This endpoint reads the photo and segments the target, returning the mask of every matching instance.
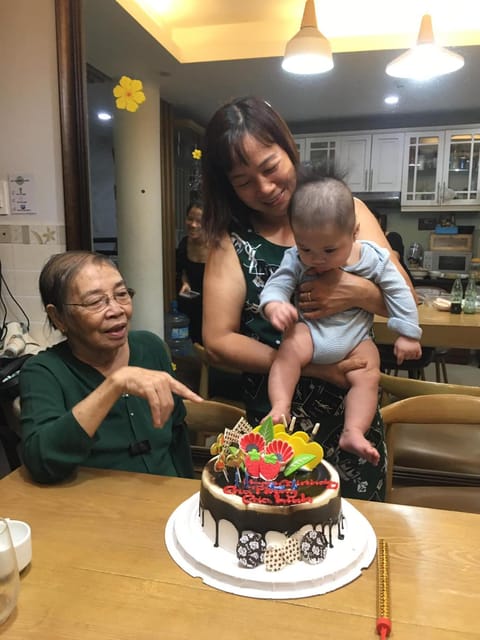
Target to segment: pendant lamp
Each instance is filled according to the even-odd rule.
[[[315,9],[314,0],[306,0],[300,31],[287,43],[284,58],[282,64],[282,68],[286,71],[291,73],[308,75],[322,73],[331,70],[333,66],[331,47],[329,42],[322,33],[318,30]]]
[[[461,55],[435,44],[431,15],[425,14],[422,18],[416,46],[407,51],[388,64],[386,68],[386,73],[391,76],[403,78],[410,78],[420,80],[425,80],[453,72],[464,66],[464,60]]]

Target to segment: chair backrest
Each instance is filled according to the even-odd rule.
[[[458,394],[465,395],[480,396],[480,387],[445,383],[440,383],[389,375],[382,373],[380,376],[380,386],[382,390],[382,406],[401,399],[417,396],[436,394]]]
[[[209,384],[210,380],[210,366],[211,366],[206,349],[198,343],[193,343],[194,351],[200,362],[200,375],[198,392],[201,397],[205,399],[209,399],[230,404],[235,405],[243,409],[245,404],[243,402],[226,397],[216,396],[211,396]],[[241,371],[228,367],[215,365],[215,369],[217,369],[228,374],[239,374]]]
[[[422,424],[438,425],[443,428],[447,425],[471,425],[471,429],[480,432],[480,398],[469,395],[451,394],[439,394],[433,399],[425,395],[407,398],[403,399],[381,408],[381,413],[385,426],[387,453],[387,473],[386,500],[390,501],[392,494],[392,485],[393,467],[395,462],[394,431],[395,426],[401,424],[415,424],[420,430]],[[430,446],[435,449],[435,443],[433,439]],[[475,433],[472,430],[472,444]]]
[[[222,433],[227,428],[233,428],[240,418],[245,418],[245,411],[237,406],[210,400],[205,400],[199,404],[188,400],[184,400],[184,404],[186,409],[186,422],[192,437],[191,449],[194,467],[195,477],[200,478],[203,467],[211,457],[210,450],[207,439],[211,436],[215,438],[218,433]]]
[[[193,345],[194,351],[198,358],[200,362],[200,376],[198,393],[202,398],[207,399],[209,398],[209,364],[206,351],[204,347],[198,343],[195,342]]]
[[[202,402],[195,402],[184,399],[184,403],[186,410],[186,423],[191,431],[197,433],[218,433],[222,432],[227,428],[233,428],[238,420],[246,415],[244,410],[237,406],[211,400],[205,400]]]

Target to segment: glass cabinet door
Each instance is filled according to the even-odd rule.
[[[444,182],[442,189],[441,198],[444,203],[461,204],[473,204],[480,201],[479,178],[480,136],[480,131],[474,132],[447,132],[447,152],[448,156]]]
[[[439,132],[427,132],[429,133],[408,134],[406,140],[406,156],[408,160],[404,174],[402,193],[402,204],[409,205],[416,204],[425,206],[438,204],[440,187],[439,174],[441,167],[441,155],[443,143],[443,134]]]
[[[294,137],[294,140],[298,150],[300,162],[305,162],[306,158],[305,147],[306,149],[306,141],[304,138]]]
[[[307,138],[306,143],[306,161],[323,167],[327,170],[333,170],[335,167],[337,144],[337,140],[330,138]]]

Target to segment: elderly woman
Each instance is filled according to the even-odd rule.
[[[20,384],[22,432],[24,462],[35,481],[47,483],[59,481],[70,475],[79,465],[185,477],[191,477],[193,473],[190,449],[184,422],[185,410],[180,396],[196,401],[202,399],[171,376],[172,366],[162,339],[147,331],[129,331],[133,291],[127,287],[116,266],[106,256],[84,251],[71,251],[52,256],[42,270],[39,281],[40,293],[50,324],[65,336],[65,340],[29,359],[21,371]]]

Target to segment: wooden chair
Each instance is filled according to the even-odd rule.
[[[377,344],[380,357],[380,370],[388,375],[393,372],[393,376],[398,376],[399,371],[406,371],[409,378],[416,379],[425,380],[425,368],[429,365],[434,362],[434,349],[429,347],[423,349],[421,358],[417,360],[405,360],[402,365],[398,365],[396,361],[396,357],[393,352],[393,345],[385,344]]]
[[[425,368],[430,364],[434,362],[435,366],[436,382],[441,382],[448,383],[448,377],[446,365],[446,357],[448,349],[441,347],[423,347],[423,352],[420,360],[407,360],[401,365],[397,365],[392,345],[378,345],[381,359],[381,369],[386,374],[398,375],[399,371],[406,371],[409,378],[425,380]],[[425,303],[426,298],[434,296],[449,295],[446,290],[439,288],[435,288],[415,287],[419,302]]]
[[[480,387],[464,385],[441,383],[394,376],[381,373],[380,377],[381,399],[381,405],[384,406],[398,400],[415,396],[437,394],[458,394],[480,396]]]
[[[244,410],[237,406],[221,402],[209,400],[205,400],[201,403],[196,403],[188,400],[184,400],[184,404],[186,409],[186,423],[190,432],[192,442],[191,446],[195,472],[199,475],[204,465],[211,457],[207,439],[218,434],[223,432],[226,428],[233,428],[240,418],[245,418],[246,415]]]
[[[200,396],[204,398],[237,406],[244,410],[245,406],[242,401],[218,395],[212,396],[210,394],[210,369],[211,365],[208,358],[208,355],[204,347],[198,343],[194,343],[194,351],[200,362],[200,373],[199,388],[198,392]],[[217,369],[231,375],[239,375],[240,371],[227,367],[214,367]]]
[[[14,399],[6,398],[0,400],[0,448],[3,447],[10,470],[14,470],[22,464],[19,452],[19,444],[21,440],[20,417],[20,400],[18,396]]]
[[[381,413],[385,424],[388,459],[386,494],[388,502],[480,513],[480,397],[456,394],[437,394],[434,399],[426,395],[407,398],[383,407]],[[393,472],[399,463],[406,465],[410,473],[410,486],[393,486]],[[405,431],[411,440],[416,442],[416,447],[409,450],[407,460],[398,447],[399,433],[405,439]]]

